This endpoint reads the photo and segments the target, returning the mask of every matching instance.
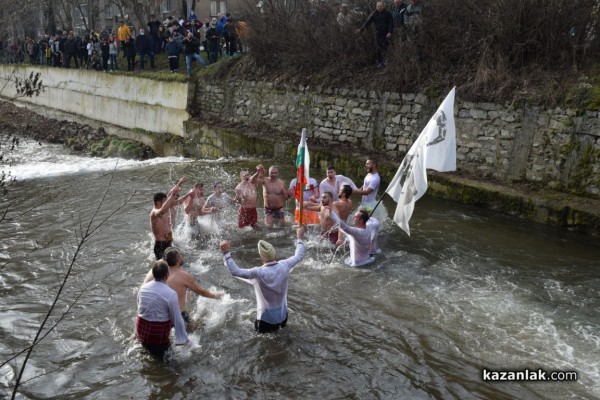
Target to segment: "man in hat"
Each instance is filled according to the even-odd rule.
[[[254,286],[257,303],[257,318],[255,322],[255,330],[261,333],[273,332],[286,326],[288,317],[287,302],[288,281],[290,272],[302,259],[304,255],[304,245],[302,239],[305,228],[301,227],[297,229],[297,244],[294,256],[284,260],[276,261],[277,256],[275,248],[269,243],[263,240],[258,241],[258,250],[263,266],[247,269],[240,269],[232,258],[230,251],[231,243],[227,241],[222,241],[219,246],[223,254],[225,264],[229,269],[232,275],[246,281]]]

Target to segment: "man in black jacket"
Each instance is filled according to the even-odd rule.
[[[202,66],[206,67],[206,63],[204,59],[200,56],[199,51],[200,42],[193,34],[191,31],[188,31],[187,35],[183,41],[183,47],[186,60],[187,74],[191,77],[192,69],[192,64],[194,60],[198,61]]]
[[[377,64],[378,69],[388,63],[385,59],[385,53],[387,52],[394,28],[393,18],[391,13],[386,10],[382,1],[378,1],[376,5],[376,9],[366,20],[359,30],[361,32],[369,27],[373,22],[375,26],[376,36]]]
[[[135,40],[135,46],[137,51],[140,55],[140,70],[144,71],[145,60],[145,56],[148,55],[150,56],[150,60],[151,68],[155,68],[154,52],[153,47],[152,39],[147,35],[145,33],[144,29],[140,29],[138,35]]]

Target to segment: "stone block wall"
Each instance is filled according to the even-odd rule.
[[[441,102],[445,93],[439,98],[431,98],[423,94],[367,91],[354,89],[295,86],[252,81],[224,80],[218,83],[199,81],[196,88],[195,105],[201,115],[213,119],[256,126],[266,126],[284,132],[299,132],[306,127],[310,137],[321,139],[334,145],[341,143],[353,146],[366,153],[374,151],[398,158],[399,163]],[[475,103],[461,100],[458,90],[455,108],[457,140],[457,164],[460,169],[506,182],[527,181],[539,183],[544,187],[600,195],[600,117],[597,111],[578,112],[564,108],[547,109],[534,105],[495,104],[487,102]]]

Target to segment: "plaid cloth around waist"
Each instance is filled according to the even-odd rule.
[[[136,336],[143,344],[150,345],[161,345],[170,343],[169,337],[172,326],[173,326],[171,321],[148,321],[138,316],[136,319]]]

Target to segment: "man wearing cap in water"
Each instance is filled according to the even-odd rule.
[[[300,226],[297,230],[297,244],[294,256],[284,260],[276,261],[277,256],[275,248],[269,243],[263,240],[258,241],[258,250],[263,266],[247,269],[240,269],[232,258],[230,251],[231,243],[227,241],[222,241],[219,246],[223,254],[225,264],[229,269],[232,275],[246,281],[254,286],[257,303],[257,318],[255,322],[255,330],[261,333],[273,332],[286,326],[288,316],[287,301],[288,281],[290,272],[302,259],[304,255],[304,244],[302,240],[304,228]]]

